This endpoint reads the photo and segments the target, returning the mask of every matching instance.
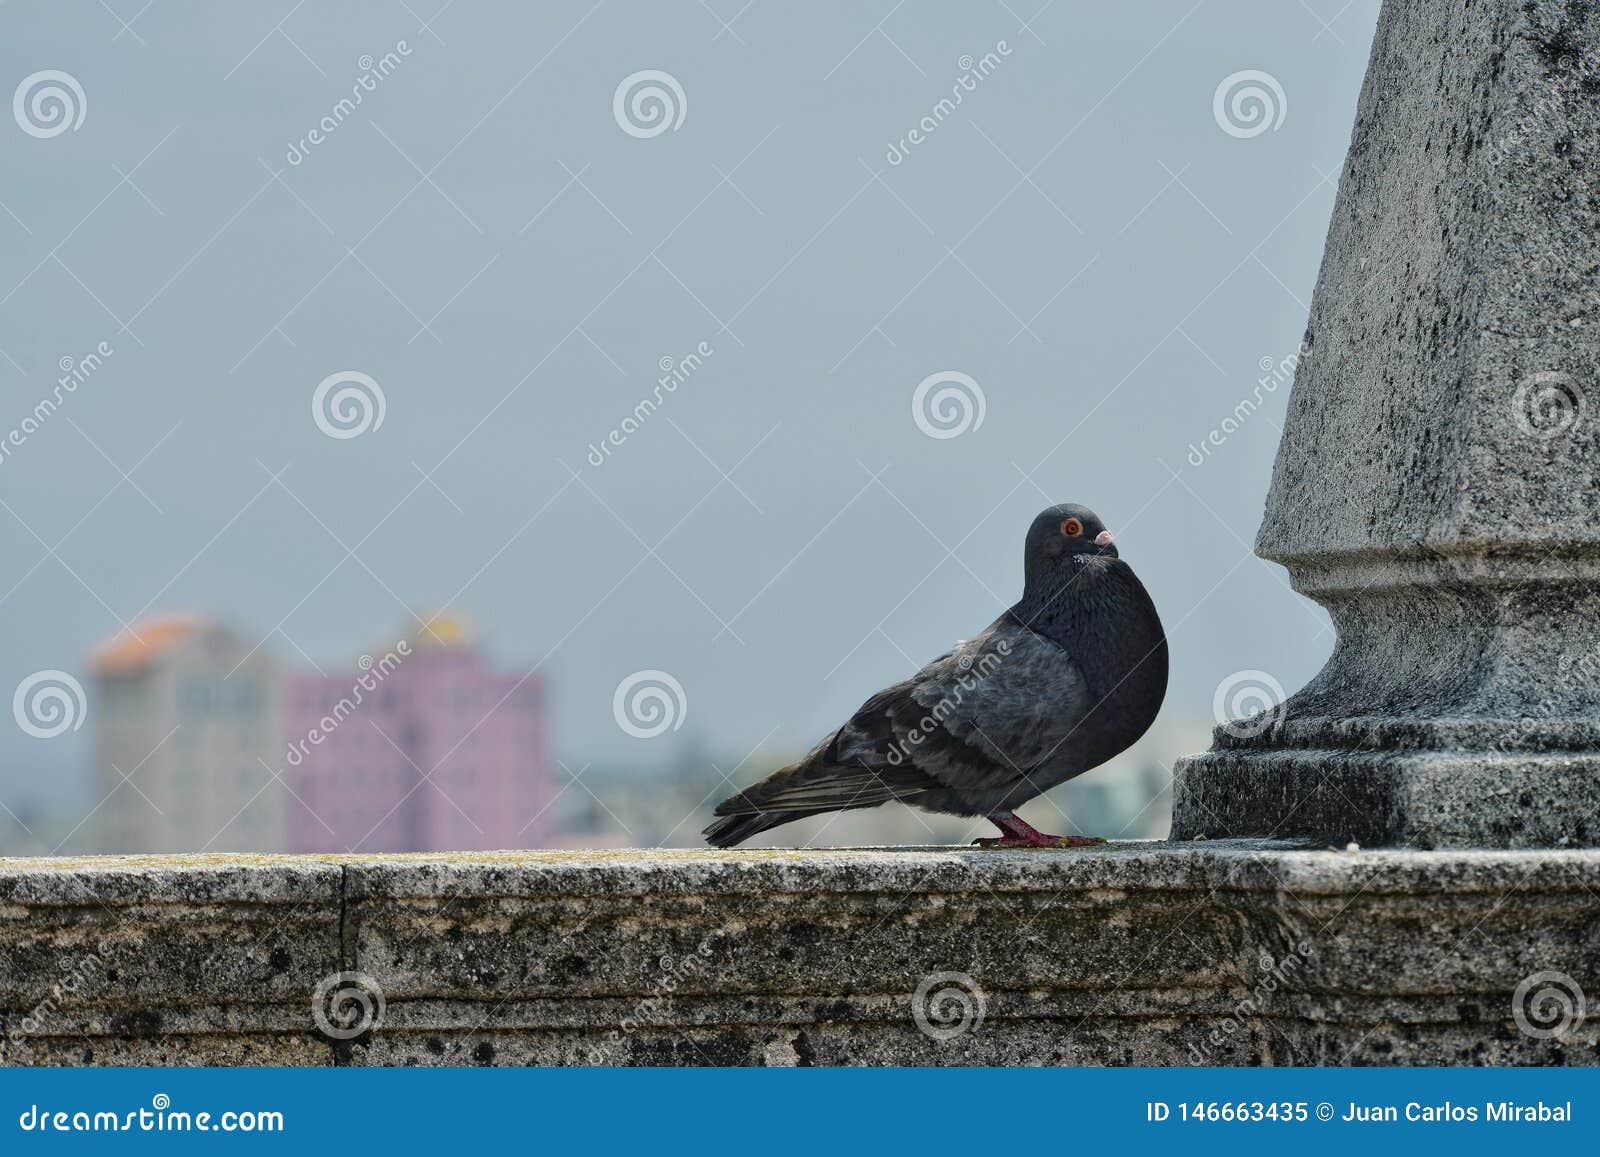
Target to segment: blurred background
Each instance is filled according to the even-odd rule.
[[[714,802],[804,751],[877,690],[984,627],[1020,593],[1022,533],[1042,506],[1073,500],[1096,508],[1163,611],[1174,669],[1163,717],[1133,750],[1023,809],[1039,828],[1129,837],[1165,834],[1172,759],[1204,747],[1242,685],[1273,696],[1308,679],[1333,645],[1327,617],[1251,551],[1377,9],[1376,0],[1083,6],[1058,3],[464,3],[388,0],[333,5],[11,1],[0,6],[0,79],[15,96],[0,139],[0,687],[13,706],[0,731],[0,854],[233,850],[352,851],[694,845]],[[971,839],[988,826],[890,807],[781,828],[765,844],[931,843]]]

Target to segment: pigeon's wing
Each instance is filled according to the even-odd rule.
[[[925,666],[917,675],[872,697],[833,739],[824,755],[827,761],[925,781],[927,787],[990,789],[1009,786],[1067,749],[1074,731],[1093,706],[1079,667],[1065,649],[1005,615],[980,634]]]
[[[868,807],[894,800],[915,801],[927,793],[972,792],[982,796],[1004,795],[1047,762],[1070,754],[1073,729],[1089,714],[1090,697],[1079,668],[1065,649],[1025,628],[1008,614],[978,636],[928,664],[912,678],[891,686],[869,699],[844,726],[800,760],[718,804],[706,836],[716,846],[730,846],[777,825],[820,812]]]

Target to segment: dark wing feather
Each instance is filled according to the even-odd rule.
[[[1016,784],[1027,773],[1071,755],[1070,736],[1092,706],[1088,689],[1075,663],[1063,648],[1005,616],[975,638],[962,643],[908,680],[874,696],[836,736],[829,753],[837,763],[879,768],[913,766],[939,787],[986,789]]]
[[[778,811],[815,812],[874,806],[888,801],[917,793],[933,785],[929,779],[915,768],[891,768],[875,769],[857,765],[840,765],[825,758],[820,747],[803,759],[719,804],[715,811],[717,815],[757,814]]]

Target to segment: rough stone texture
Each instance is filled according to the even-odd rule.
[[[1242,740],[1220,731],[1213,751],[1179,766],[1174,835],[1311,836],[1427,846],[1600,846],[1600,448],[1600,7],[1591,0],[1460,3],[1456,0],[1391,0],[1383,6],[1313,301],[1257,552],[1288,567],[1295,588],[1329,608],[1339,636],[1327,667],[1286,705],[1277,725]]]
[[[520,853],[375,857],[149,857],[0,861],[0,1021],[7,1063],[514,1064],[1130,1064],[1600,1064],[1600,1003],[1570,994],[1567,1030],[1547,1039],[1520,1031],[1511,1005],[1519,982],[1538,972],[1563,973],[1574,990],[1600,996],[1600,852],[1337,852],[1242,842],[1119,845],[1081,852],[939,849],[770,852]],[[382,1019],[353,1040],[329,1040],[313,1024],[312,991],[341,969],[370,975],[386,1001]],[[937,973],[955,973],[982,1022],[945,1041],[921,1033],[912,1012],[918,983]],[[38,1010],[55,978],[80,978],[54,1008]]]

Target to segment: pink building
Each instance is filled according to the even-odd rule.
[[[542,681],[537,677],[494,673],[457,619],[436,617],[428,634],[399,641],[389,651],[363,656],[357,671],[326,676],[292,675],[284,687],[285,746],[279,758],[289,790],[288,825],[290,850],[344,852],[479,850],[546,846],[552,829],[550,774],[546,757]]]

